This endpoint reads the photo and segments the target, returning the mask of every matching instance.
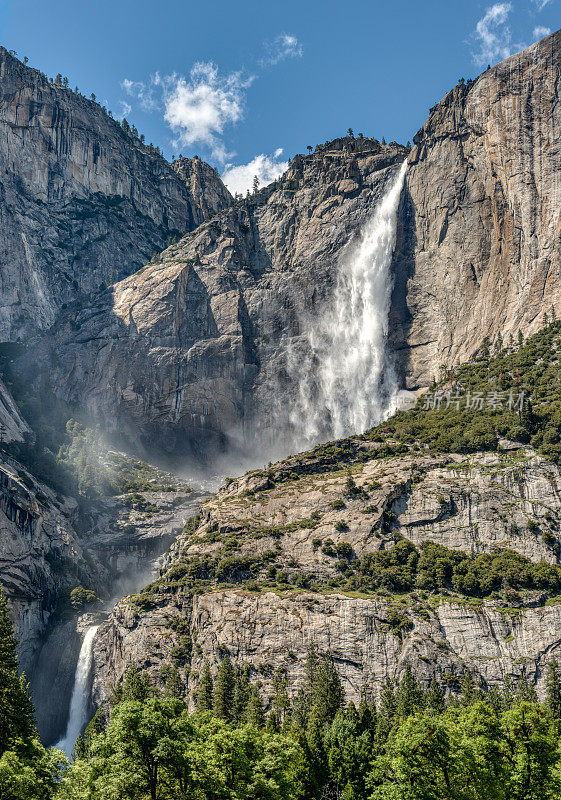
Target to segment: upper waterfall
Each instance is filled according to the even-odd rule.
[[[293,446],[298,449],[323,441],[361,432],[381,421],[390,406],[397,389],[395,378],[387,361],[386,344],[392,285],[390,268],[396,240],[397,212],[407,167],[404,162],[381,200],[364,226],[357,241],[351,243],[340,259],[333,298],[320,317],[310,323],[307,330],[308,352],[303,363],[301,355],[289,354],[289,374],[297,378],[298,396],[290,412],[290,424]]]

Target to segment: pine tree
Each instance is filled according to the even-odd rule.
[[[198,711],[210,711],[213,707],[213,681],[208,661],[205,660],[198,688],[196,700],[196,707]]]
[[[545,683],[546,693],[546,702],[552,713],[557,719],[561,719],[561,669],[556,659],[554,658],[547,662]]]
[[[380,698],[380,707],[379,711],[380,715],[385,717],[391,720],[395,717],[397,709],[394,691],[394,685],[390,678],[386,677],[383,689]]]
[[[247,667],[236,669],[233,703],[233,719],[238,724],[244,717],[250,696],[250,686]]]
[[[316,715],[312,714],[306,732],[306,738],[310,756],[310,770],[313,785],[318,788],[312,796],[317,797],[322,795],[320,790],[326,783],[329,775],[327,755],[324,744],[320,722]]]
[[[344,706],[344,693],[340,679],[331,655],[327,653],[318,664],[312,684],[312,711],[322,723],[332,722],[338,710]]]
[[[462,678],[460,684],[462,705],[471,705],[479,699],[480,693],[477,688],[471,670],[467,669]]]
[[[247,706],[246,715],[247,722],[248,722],[258,728],[264,727],[265,723],[265,716],[261,699],[258,688],[256,686],[252,686],[250,690],[249,699]]]
[[[165,695],[169,697],[180,699],[184,697],[185,693],[185,686],[178,669],[174,666],[168,666],[163,675],[165,686]]]
[[[269,713],[267,719],[266,728],[266,732],[272,734],[279,733],[279,726],[277,716],[274,710]]]
[[[213,711],[216,716],[227,721],[232,721],[234,710],[235,673],[229,657],[225,656],[220,665],[215,683],[213,695]]]
[[[356,730],[359,723],[359,719],[358,712],[354,703],[350,701],[345,712],[345,719],[351,723]]]
[[[35,734],[35,728],[33,720],[33,707],[29,694],[27,682],[24,675],[19,676],[15,642],[12,623],[8,615],[8,605],[4,594],[0,591],[0,757],[10,747],[10,743],[16,738],[27,739]]]
[[[358,712],[358,721],[357,730],[359,734],[364,732],[373,730],[374,728],[372,712],[365,698],[363,697],[360,702]],[[376,712],[374,706],[374,715]]]
[[[423,693],[418,684],[414,676],[410,665],[408,663],[403,677],[399,684],[395,693],[395,698],[398,716],[405,718],[416,712],[423,704]]]
[[[302,686],[297,693],[293,702],[290,719],[290,729],[294,739],[298,733],[306,729],[310,706],[309,698],[304,688]]]
[[[444,691],[438,682],[433,677],[425,698],[427,709],[435,715],[440,714],[445,710],[445,706],[446,704]]]
[[[397,715],[397,706],[394,691],[394,685],[390,678],[386,676],[386,680],[380,698],[380,708],[377,715],[376,726],[376,736],[378,740],[382,742],[386,740]]]
[[[151,687],[149,677],[142,674],[135,664],[128,668],[124,678],[123,683],[118,694],[118,702],[128,700],[141,702],[147,699],[151,693]]]
[[[287,685],[285,677],[279,671],[274,675],[273,686],[273,706],[282,729],[288,724],[290,713],[290,701],[287,690]]]
[[[527,675],[524,673],[518,678],[516,690],[516,702],[523,702],[538,703],[538,698],[535,688],[528,680]]]

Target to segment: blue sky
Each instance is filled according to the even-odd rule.
[[[461,77],[475,77],[481,70],[561,26],[561,0],[516,0],[494,3],[447,0],[402,0],[398,2],[318,0],[178,2],[170,0],[148,3],[137,0],[0,0],[0,42],[51,76],[61,72],[85,94],[94,93],[118,117],[125,111],[129,120],[168,156],[199,154],[225,174],[232,188],[242,189],[257,172],[264,183],[274,178],[288,157],[353,128],[356,132],[405,143],[425,121],[428,110]]]

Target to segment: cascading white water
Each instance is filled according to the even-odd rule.
[[[64,751],[67,756],[71,756],[76,741],[87,721],[89,698],[93,642],[98,626],[93,626],[87,630],[80,651],[76,671],[69,712],[69,716],[66,731],[62,739],[57,743],[56,747]]]
[[[299,395],[290,415],[293,449],[301,449],[319,442],[361,432],[381,421],[391,406],[393,397],[397,392],[396,382],[386,360],[386,343],[392,284],[390,267],[396,240],[397,212],[406,171],[405,161],[388,190],[361,232],[359,241],[351,245],[340,260],[333,300],[320,318],[310,325],[307,335],[309,347],[306,357],[294,353],[288,367],[289,375],[298,376]]]

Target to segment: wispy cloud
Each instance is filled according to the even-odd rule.
[[[287,58],[298,58],[303,56],[303,46],[294,34],[283,33],[279,35],[273,40],[265,43],[264,46],[266,54],[259,62],[261,66],[272,66]]]
[[[473,38],[476,43],[477,50],[471,54],[474,61],[479,67],[488,64],[493,64],[510,56],[512,51],[511,46],[511,31],[507,21],[513,5],[509,2],[501,2],[488,7],[483,17],[477,23]]]
[[[121,86],[129,97],[135,97],[139,102],[142,109],[146,111],[153,111],[158,108],[159,103],[155,95],[157,89],[161,84],[160,75],[157,73],[151,77],[150,81],[146,83],[139,81],[133,81],[127,78],[121,81]]]
[[[552,1],[550,0],[534,0],[535,5],[537,6],[539,11],[541,11]]]
[[[132,106],[127,102],[122,100],[120,102],[120,108],[119,117],[122,118],[129,116],[132,110]]]
[[[536,26],[533,31],[533,40],[536,41],[550,34],[551,32],[551,28],[544,26]]]
[[[272,156],[263,154],[257,156],[246,164],[234,166],[227,165],[221,177],[231,193],[244,193],[253,186],[254,177],[258,178],[259,184],[263,186],[269,184],[285,172],[288,167],[288,162],[281,159],[283,148],[278,148]]]

